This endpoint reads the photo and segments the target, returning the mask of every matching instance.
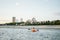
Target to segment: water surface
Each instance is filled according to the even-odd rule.
[[[39,31],[35,32],[31,32],[31,30],[26,29],[22,29],[10,28],[0,28],[0,40],[60,40],[60,29],[39,29]]]

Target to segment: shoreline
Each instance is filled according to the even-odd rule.
[[[60,25],[42,25],[30,26],[21,26],[9,25],[8,26],[6,25],[4,26],[0,26],[0,28],[18,28],[25,29],[29,29],[30,27],[30,29],[34,27],[37,29],[42,29],[45,28],[43,29],[49,28],[47,29],[51,29],[55,28],[53,29],[59,28],[60,30]]]

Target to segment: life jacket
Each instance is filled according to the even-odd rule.
[[[33,32],[34,32],[38,31],[35,29],[30,30]]]

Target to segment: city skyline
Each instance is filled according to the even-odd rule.
[[[60,20],[60,0],[0,0],[0,23],[11,22],[12,18],[12,17],[16,17],[19,21],[21,17],[22,19],[23,17],[24,22],[25,21],[28,19],[30,19],[34,17],[35,18],[39,21],[43,20],[41,21],[50,20]]]

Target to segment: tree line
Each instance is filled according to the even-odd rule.
[[[60,25],[60,20],[55,20],[51,21],[47,20],[49,21],[43,21],[37,22],[39,21],[35,22],[32,22],[32,23],[28,21],[24,22],[16,22],[12,23],[14,22],[8,23],[5,24],[8,25]]]

